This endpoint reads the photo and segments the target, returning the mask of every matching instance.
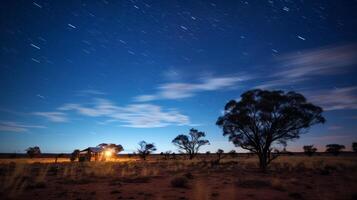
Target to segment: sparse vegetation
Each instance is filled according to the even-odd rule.
[[[144,160],[146,160],[147,156],[153,152],[156,151],[156,148],[154,144],[152,143],[148,143],[144,141],[140,141],[142,142],[139,142],[139,146],[140,146],[138,150],[137,151],[138,155]]]
[[[352,144],[352,148],[353,152],[357,153],[357,142],[353,142]]]
[[[231,150],[231,152],[230,150],[228,154],[232,157],[230,158],[233,158],[237,157],[238,154],[237,153],[235,150]]]
[[[330,144],[326,145],[326,152],[332,153],[332,154],[336,156],[339,155],[342,150],[346,148],[345,147],[344,145],[336,144]]]
[[[209,143],[209,141],[202,138],[206,137],[205,136],[205,133],[197,130],[195,129],[191,129],[188,135],[184,135],[182,134],[173,139],[172,142],[175,146],[177,146],[180,152],[188,154],[190,160],[194,158],[197,154],[201,146],[210,144]]]
[[[164,199],[174,199],[178,196],[188,199],[203,199],[201,192],[207,192],[205,188],[214,188],[207,195],[232,187],[240,193],[244,193],[253,189],[263,189],[268,194],[272,193],[285,194],[284,199],[294,198],[290,193],[301,193],[305,199],[317,199],[319,194],[315,191],[328,193],[332,199],[338,198],[334,193],[330,194],[328,188],[340,184],[342,180],[334,178],[331,174],[338,176],[349,176],[343,181],[351,186],[347,189],[335,188],[344,194],[343,199],[351,197],[354,191],[356,180],[355,176],[357,167],[356,156],[343,156],[336,157],[327,155],[313,157],[284,155],[277,158],[269,168],[269,173],[262,173],[255,171],[253,166],[258,166],[259,161],[257,157],[244,154],[240,155],[239,166],[229,155],[221,158],[219,168],[207,164],[206,154],[199,154],[196,160],[163,160],[164,155],[156,155],[148,157],[146,162],[136,162],[136,158],[124,155],[114,159],[110,162],[69,162],[68,158],[61,158],[56,165],[53,158],[41,158],[25,159],[30,163],[26,163],[24,159],[0,159],[0,193],[23,199],[33,195],[37,192],[44,191],[56,191],[61,198],[67,195],[78,195],[67,189],[80,187],[83,193],[92,194],[93,190],[97,195],[106,193],[113,198],[131,199],[130,198],[140,199],[146,194],[151,194],[149,199],[157,199],[160,194],[159,190],[167,190],[175,194]],[[227,192],[219,192],[219,198],[230,199]],[[257,191],[255,198],[261,197]],[[199,196],[189,196],[195,193]],[[210,156],[216,160],[215,155]],[[90,198],[88,195],[82,198]]]
[[[223,157],[224,151],[225,150],[219,149],[218,149],[216,153],[217,157],[217,163],[219,163]]]
[[[40,147],[36,146],[32,147],[30,147],[25,150],[27,154],[30,158],[38,157],[42,154],[41,153]]]
[[[70,160],[72,162],[73,162],[79,158],[79,155],[80,151],[81,150],[77,149],[75,150],[71,153]]]
[[[312,156],[317,151],[317,147],[316,149],[313,145],[305,145],[307,146],[303,146],[304,153],[309,156]]]

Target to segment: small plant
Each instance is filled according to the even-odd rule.
[[[224,157],[223,156],[224,151],[222,149],[218,149],[216,153],[217,157],[217,159],[211,162],[212,167],[213,166],[218,165],[220,164],[220,160]]]
[[[176,177],[171,180],[171,185],[172,187],[181,188],[188,188],[188,179],[185,177]]]
[[[80,151],[81,150],[77,149],[75,150],[71,153],[70,160],[72,162],[73,162],[77,159],[79,158]]]

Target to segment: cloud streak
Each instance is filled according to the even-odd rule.
[[[167,99],[181,99],[190,97],[195,96],[198,92],[213,91],[221,89],[225,89],[233,86],[239,82],[249,79],[246,77],[241,77],[231,76],[229,77],[216,77],[206,78],[202,79],[200,83],[167,83],[162,85],[157,88],[158,92],[154,94],[142,95],[135,97],[135,101],[140,102],[144,102],[156,100]]]
[[[44,117],[50,121],[55,122],[64,122],[68,121],[68,120],[65,113],[59,112],[33,112],[35,113],[31,113],[34,115]]]
[[[188,116],[182,114],[175,110],[163,110],[160,106],[149,104],[131,104],[123,107],[115,105],[114,103],[106,99],[96,99],[93,104],[89,105],[73,104],[66,104],[58,109],[64,111],[74,111],[81,115],[92,117],[103,117],[107,119],[107,122],[119,122],[123,124],[120,126],[139,128],[148,128],[163,127],[171,125],[189,125],[190,121]]]
[[[307,76],[324,75],[328,75],[346,72],[342,68],[350,66],[357,62],[357,49],[355,45],[345,45],[341,46],[335,46],[325,47],[317,49],[305,51],[301,52],[302,53],[289,54],[279,59],[280,62],[282,62],[282,69],[283,70],[273,75],[279,77],[283,76],[289,78],[295,78]]]
[[[305,81],[317,76],[329,76],[338,74],[342,74],[348,72],[350,67],[357,64],[357,45],[353,44],[348,45],[329,46],[316,49],[303,51],[301,52],[288,54],[284,55],[277,59],[278,69],[277,67],[276,72],[271,75],[269,80],[262,84],[256,87],[269,88],[290,85]]]
[[[3,132],[25,132],[29,130],[27,129],[34,128],[46,128],[45,126],[33,125],[23,124],[18,122],[8,121],[0,121],[0,131]]]
[[[338,88],[331,90],[310,91],[306,93],[309,100],[310,101],[322,106],[325,110],[329,111],[333,110],[350,109],[357,109],[357,86],[353,86],[355,87],[350,87]]]

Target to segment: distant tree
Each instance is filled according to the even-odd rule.
[[[332,153],[333,155],[337,156],[341,151],[341,150],[345,149],[345,146],[344,145],[336,144],[330,144],[326,145],[326,152]]]
[[[144,141],[140,141],[142,142],[139,142],[139,146],[140,146],[138,150],[137,151],[138,155],[144,160],[146,160],[146,157],[153,152],[156,151],[156,148],[154,144],[152,143],[148,143]]]
[[[218,149],[216,153],[217,157],[217,162],[218,164],[223,157],[224,151],[225,150],[220,149]]]
[[[170,151],[166,151],[164,154],[164,159],[166,160],[170,159],[170,156],[172,152],[169,150]]]
[[[175,161],[176,157],[176,153],[174,152],[170,155],[172,155],[172,159],[174,159]]]
[[[37,157],[41,155],[41,152],[40,147],[36,146],[32,147],[30,147],[25,150],[28,156],[31,158]]]
[[[162,159],[166,160],[170,159],[171,151],[167,151],[165,152],[161,152],[160,155],[164,158]]]
[[[299,138],[300,134],[307,132],[307,129],[312,125],[325,122],[325,118],[321,115],[323,110],[319,107],[307,102],[304,96],[295,92],[271,91],[265,90],[256,89],[245,92],[241,95],[241,99],[237,102],[236,100],[231,100],[226,104],[223,116],[219,117],[216,123],[223,131],[224,136],[229,136],[229,140],[235,144],[235,145],[254,153],[259,157],[259,165],[262,170],[265,170],[269,163],[277,157],[279,153],[274,153],[273,147],[278,144],[286,145],[287,141]]]
[[[105,150],[109,150],[113,152],[116,155],[120,152],[124,150],[122,145],[118,144],[108,143],[110,144],[104,143],[99,144],[97,147],[99,147]]]
[[[356,152],[357,154],[357,142],[353,142],[352,144],[352,148],[353,152]]]
[[[204,139],[201,139],[205,137],[205,133],[197,130],[195,129],[190,129],[190,131],[188,135],[182,135],[184,134],[179,135],[175,138],[172,141],[173,144],[178,147],[178,148],[181,153],[185,153],[189,155],[189,158],[190,160],[194,158],[197,154],[201,146],[209,144],[209,141]]]
[[[59,154],[57,154],[55,158],[55,163],[57,163],[59,157],[60,158],[61,158],[65,156],[65,154],[61,153]]]
[[[70,159],[71,162],[73,162],[77,159],[79,158],[80,150],[79,149],[75,149],[71,154]]]
[[[230,157],[234,158],[238,155],[236,151],[234,150],[232,150],[227,153],[231,156]]]
[[[304,153],[309,156],[311,156],[317,151],[317,147],[316,149],[313,145],[305,145],[307,146],[303,146]]]

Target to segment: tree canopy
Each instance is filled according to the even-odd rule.
[[[113,153],[117,154],[122,151],[124,150],[123,146],[119,144],[115,144],[111,143],[107,144],[108,143],[102,143],[97,146],[106,150],[110,150],[114,152]]]
[[[321,115],[323,111],[321,107],[309,103],[303,95],[295,92],[271,91],[258,89],[254,89],[243,93],[239,101],[233,100],[229,101],[225,106],[223,115],[219,117],[216,123],[223,131],[223,135],[229,137],[229,140],[237,146],[257,154],[259,158],[261,168],[265,169],[270,162],[278,155],[272,153],[274,145],[279,144],[287,145],[287,141],[299,138],[300,134],[307,132],[308,128],[312,125],[325,122],[325,118]]]
[[[353,142],[352,145],[352,150],[355,152],[357,152],[357,142]]]
[[[40,147],[36,146],[32,147],[30,147],[25,150],[29,157],[31,158],[41,155],[41,152]]]
[[[173,139],[172,142],[175,146],[177,146],[180,152],[185,153],[189,155],[189,159],[193,159],[197,154],[201,146],[209,144],[209,141],[202,138],[206,137],[205,136],[205,133],[197,130],[195,129],[190,129],[188,135],[186,135],[182,134]]]
[[[139,156],[144,160],[146,160],[146,157],[153,152],[157,150],[154,144],[152,143],[148,143],[144,141],[140,141],[142,142],[139,142],[139,146],[140,146],[138,150],[137,151]]]
[[[318,149],[313,146],[315,145],[306,145],[304,146],[303,147],[304,153],[309,156],[312,156],[317,150]]]
[[[326,152],[328,152],[333,154],[337,156],[341,151],[341,150],[345,149],[345,146],[344,145],[336,144],[330,144],[326,145]]]

